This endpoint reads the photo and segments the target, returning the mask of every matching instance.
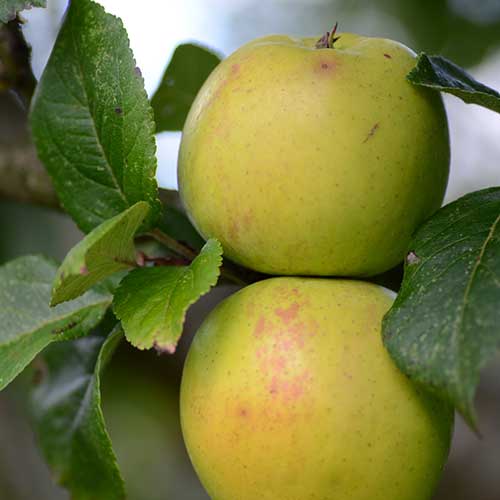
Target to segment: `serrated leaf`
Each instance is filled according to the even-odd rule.
[[[418,57],[416,66],[411,71],[407,77],[410,82],[416,85],[432,88],[439,91],[443,91],[454,95],[467,103],[476,104],[500,113],[500,93],[477,81],[461,67],[441,56],[429,56],[423,53]]]
[[[41,361],[41,381],[32,394],[32,409],[39,443],[57,482],[69,490],[73,500],[121,500],[125,498],[124,486],[109,436],[106,430],[101,405],[100,378],[102,372],[122,337],[121,329],[117,328],[108,338],[96,334],[71,342],[53,345],[45,352]]]
[[[48,259],[38,256],[29,256],[19,258],[0,267],[0,390],[10,383],[34,358],[42,350],[51,343],[79,337],[85,335],[100,321],[111,302],[112,296],[104,291],[90,291],[74,302],[51,308],[49,306],[52,284],[56,273],[57,265]]]
[[[189,266],[177,267],[168,267],[164,266],[136,269],[126,276],[115,293],[113,306],[116,316],[120,319],[127,338],[133,345],[141,349],[155,348],[161,352],[174,352],[183,327],[186,312],[189,306],[210,290],[217,282],[222,261],[222,247],[218,241],[212,239],[207,242],[200,253]]]
[[[437,212],[414,236],[408,256],[401,290],[392,308],[386,316],[383,325],[384,342],[398,366],[410,377],[432,388],[439,394],[453,403],[472,426],[476,421],[473,401],[481,369],[496,353],[500,345],[500,188],[490,188],[467,195]]]
[[[197,94],[206,79],[221,60],[219,56],[206,48],[193,44],[182,44],[177,47],[168,66],[165,71],[162,80],[151,101],[154,112],[157,132],[166,131],[177,131],[182,130],[188,113]]]
[[[120,213],[139,201],[147,201],[152,208],[145,225],[150,226],[158,217],[160,210],[157,185],[155,178],[156,164],[153,114],[144,89],[143,79],[135,64],[125,29],[119,19],[106,13],[102,7],[90,0],[72,0],[50,58],[35,93],[31,114],[32,131],[39,156],[51,175],[61,203],[83,231],[88,232],[110,218]]]
[[[12,20],[16,17],[17,13],[23,10],[32,8],[33,7],[46,7],[46,0],[0,0],[0,22],[6,23]]]
[[[135,256],[134,235],[149,212],[149,205],[145,202],[138,202],[132,207],[120,214],[106,221],[92,231],[69,252],[58,270],[53,287],[51,305],[55,305],[68,300],[74,299],[105,278],[117,272],[135,267]]]

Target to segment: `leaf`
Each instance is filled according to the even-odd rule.
[[[198,45],[190,44],[182,44],[177,47],[168,66],[165,71],[161,83],[151,100],[158,132],[165,131],[177,131],[182,130],[188,113],[198,92],[209,75],[222,59],[218,55]]]
[[[106,430],[101,405],[100,376],[122,337],[121,328],[113,331],[108,338],[96,334],[71,342],[52,345],[45,353],[41,361],[42,371],[42,380],[32,393],[32,409],[39,442],[47,461],[55,475],[57,482],[69,489],[73,500],[121,500],[125,498],[124,486],[109,436]]]
[[[186,244],[193,249],[200,250],[206,242],[199,234],[185,213],[178,190],[164,189],[160,190],[160,198],[164,207],[164,212],[163,217],[158,224],[159,228],[171,237]]]
[[[163,231],[173,238],[188,245],[191,249],[199,250],[202,248],[205,242],[191,223],[186,215],[176,208],[167,206],[164,211],[164,216],[159,226]]]
[[[435,89],[435,90],[447,92],[458,97],[467,103],[476,104],[500,113],[500,95],[497,91],[486,86],[477,81],[462,68],[452,62],[441,56],[429,56],[423,53],[418,57],[416,66],[410,72],[407,77],[410,82],[414,84]]]
[[[472,193],[441,209],[416,233],[411,244],[412,251],[408,254],[402,288],[392,308],[383,320],[384,341],[390,353],[402,371],[412,378],[432,388],[439,394],[453,403],[471,425],[475,426],[476,418],[473,401],[481,369],[496,353],[500,345],[500,188],[496,187]]]
[[[212,239],[207,242],[200,253],[189,266],[177,267],[151,267],[134,270],[125,277],[115,293],[113,306],[116,316],[120,319],[127,338],[132,344],[140,349],[155,347],[158,351],[173,353],[181,334],[187,308],[216,284],[220,272],[219,268],[222,262],[222,247],[217,240]]]
[[[0,391],[4,388],[33,360],[36,355],[52,342],[67,340],[85,335],[101,320],[112,299],[111,295],[102,291],[90,291],[77,300],[54,308],[49,307],[52,284],[57,268],[56,264],[45,258],[37,256],[29,256],[16,259],[0,267]]]
[[[46,7],[46,0],[0,0],[0,22],[6,23],[12,20],[16,17],[17,13],[23,10],[32,8],[33,7]]]
[[[135,256],[134,235],[149,212],[149,205],[145,202],[138,202],[126,211],[106,221],[92,231],[68,253],[57,273],[53,287],[51,305],[55,305],[79,296],[95,284],[107,277],[115,273],[135,266]]]
[[[136,67],[125,29],[119,19],[106,13],[101,6],[89,0],[72,0],[52,53],[35,93],[31,115],[31,125],[38,154],[52,178],[62,205],[84,232],[89,232],[102,223],[140,201],[148,201],[151,211],[145,225],[150,227],[159,216],[160,205],[155,174],[156,169],[154,121],[140,72]]]

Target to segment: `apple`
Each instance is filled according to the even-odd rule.
[[[272,36],[258,39],[238,49],[215,69],[200,91],[191,109],[184,127],[178,162],[178,181],[180,193],[189,217],[202,236],[219,238],[227,256],[238,263],[261,272],[284,275],[370,276],[386,271],[402,260],[413,231],[441,205],[447,183],[449,167],[449,139],[446,115],[439,92],[412,86],[405,77],[415,63],[415,54],[402,44],[390,40],[343,33],[336,38],[325,39]]]
[[[210,497],[215,500],[429,500],[448,454],[453,418],[452,408],[415,385],[398,370],[382,345],[381,320],[393,301],[393,293],[375,284],[337,279],[279,277],[262,281],[241,290],[222,302],[211,312],[198,331],[190,348],[184,369],[181,388],[181,424],[188,451],[195,468]]]

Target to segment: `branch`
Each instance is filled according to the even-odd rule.
[[[30,62],[31,50],[22,34],[20,19],[16,19],[0,27],[0,108],[2,112],[0,116],[0,198],[58,208],[59,204],[49,176],[37,158],[35,150],[30,138],[27,122],[27,110],[36,84],[36,80],[32,72]]]
[[[23,105],[25,109],[28,107],[36,85],[36,80],[32,72],[30,61],[31,57],[31,48],[27,43],[21,29],[21,21],[17,18],[4,25],[0,25],[0,92],[5,92],[9,91],[14,92]]]
[[[12,94],[2,93],[0,97],[0,148],[0,198],[26,203],[41,205],[52,208],[59,208],[58,200],[49,176],[37,157],[35,149],[30,139],[27,126],[26,113],[20,106],[18,101]]]
[[[40,205],[56,209],[61,209],[51,181],[47,173],[44,168],[38,160],[34,148],[31,144],[21,143],[16,143],[4,144],[0,144],[0,198],[7,199],[19,202]]]
[[[243,286],[258,280],[257,274],[228,262],[225,259],[223,265],[221,268],[221,277],[232,283]],[[150,235],[160,243],[167,248],[188,261],[192,261],[198,254],[194,251],[171,237],[159,229],[155,229],[151,231]]]

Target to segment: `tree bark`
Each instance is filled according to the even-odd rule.
[[[26,203],[36,204],[52,208],[59,208],[59,203],[56,194],[49,176],[37,157],[35,149],[30,139],[25,112],[18,103],[16,98],[11,93],[1,93],[0,98],[0,198]]]

